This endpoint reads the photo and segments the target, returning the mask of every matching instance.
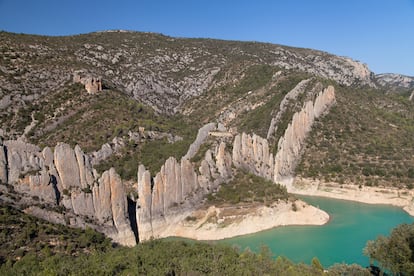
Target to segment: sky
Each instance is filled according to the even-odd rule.
[[[47,35],[68,35],[116,29],[162,33],[169,36],[180,37],[215,38],[219,39],[267,42],[291,46],[316,49],[342,56],[346,56],[367,64],[374,73],[398,73],[414,77],[414,0],[98,0],[0,0],[0,30],[12,32]]]

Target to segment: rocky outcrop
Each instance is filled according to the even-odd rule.
[[[90,94],[95,94],[101,91],[102,91],[102,81],[100,78],[94,77],[82,71],[75,71],[73,75],[73,81],[76,83],[80,83],[84,85],[85,86],[85,90]]]
[[[19,141],[5,141],[0,148],[0,179],[2,183],[6,183],[13,186],[16,192],[25,197],[24,201],[26,205],[30,202],[34,203],[44,203],[53,208],[63,206],[65,211],[62,215],[67,218],[70,226],[84,227],[88,225],[95,228],[104,233],[120,244],[131,246],[136,245],[136,238],[132,230],[128,214],[127,196],[121,179],[114,169],[104,172],[100,177],[92,167],[89,156],[85,155],[78,145],[73,150],[68,144],[58,143],[53,151],[47,147],[41,151],[36,146]],[[49,211],[48,216],[52,216],[53,211]]]
[[[383,73],[385,74],[379,74],[375,75],[375,79],[379,85],[392,88],[406,88],[410,89],[414,88],[414,77],[412,76],[407,76],[399,74],[387,73]]]
[[[269,152],[269,146],[267,140],[255,134],[250,135],[243,133],[241,135],[237,135],[234,140],[233,146],[232,157],[233,164],[238,168],[242,168],[256,175],[261,176],[267,179],[273,180],[274,162],[273,154]]]
[[[290,91],[285,95],[279,106],[279,109],[275,117],[272,118],[270,126],[267,135],[267,139],[271,139],[269,138],[277,131],[277,127],[283,114],[286,110],[288,107],[290,101],[295,101],[299,95],[306,91],[305,90],[305,89],[310,81],[310,79],[306,79],[301,81]]]
[[[54,162],[57,170],[60,177],[63,189],[70,191],[73,187],[74,188],[80,187],[80,179],[79,168],[75,154],[74,150],[67,144],[63,143],[59,143],[55,148],[54,155]]]
[[[140,240],[147,240],[153,236],[152,225],[152,191],[151,182],[152,180],[150,172],[142,165],[139,165],[137,178],[138,180],[138,201],[136,213],[137,218],[138,230],[138,236]]]
[[[198,151],[198,150],[207,138],[209,136],[209,132],[210,132],[216,129],[216,124],[214,123],[208,123],[199,129],[198,132],[197,136],[195,140],[190,146],[186,154],[183,158],[187,159],[191,159]]]
[[[167,235],[166,230],[169,225],[176,223],[182,219],[185,214],[192,211],[193,206],[197,200],[207,193],[218,187],[219,183],[229,179],[231,176],[231,156],[225,149],[225,143],[223,142],[216,146],[214,153],[208,149],[204,160],[202,160],[198,175],[193,165],[188,159],[182,158],[179,163],[175,158],[170,157],[161,168],[161,169],[152,179],[150,172],[141,164],[138,169],[138,191],[137,218],[139,237],[140,241],[148,240],[152,237],[162,237]]]
[[[273,181],[277,183],[282,183],[289,186],[296,166],[299,161],[306,138],[316,118],[322,116],[335,102],[335,95],[333,86],[329,86],[318,94],[314,101],[308,101],[299,112],[295,113],[283,136],[279,139],[277,152],[274,157],[269,151],[269,146],[267,140],[256,135],[249,135],[244,133],[235,137],[233,144],[232,161],[235,166],[246,170],[257,175]]]
[[[104,173],[109,175],[103,179],[105,180],[100,182],[105,186],[110,186],[110,204],[107,205],[111,208],[113,225],[115,226],[117,232],[116,235],[111,236],[112,239],[117,242],[127,246],[134,246],[136,243],[136,238],[131,228],[130,221],[128,215],[128,210],[126,194],[124,188],[124,186],[120,177],[115,171],[116,170],[112,168]]]
[[[182,205],[188,196],[196,192],[199,188],[197,176],[191,163],[186,159],[182,159],[180,164],[175,158],[170,157],[161,168],[160,173],[159,171],[152,180],[149,171],[145,170],[144,166],[140,165],[138,171],[138,193],[139,197],[137,215],[138,228],[140,240],[146,240],[153,236],[157,236],[157,233],[162,230],[166,223],[166,218],[173,210],[173,209]],[[151,190],[151,182],[155,183]]]
[[[307,102],[300,112],[294,114],[292,121],[288,126],[283,136],[279,139],[277,152],[275,156],[274,166],[274,181],[283,183],[290,186],[294,170],[299,160],[306,137],[311,129],[315,119],[319,117],[328,110],[331,105],[335,103],[335,95],[333,86],[330,86],[319,93],[314,102],[311,101]]]
[[[4,149],[7,156],[7,161],[8,175],[7,179],[9,184],[12,184],[17,182],[21,175],[23,175],[40,171],[43,165],[43,161],[41,157],[40,150],[37,146],[20,141],[12,140],[4,141]]]

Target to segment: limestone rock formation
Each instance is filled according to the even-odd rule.
[[[280,104],[279,109],[275,117],[272,118],[270,126],[267,135],[267,139],[269,139],[277,130],[277,124],[278,124],[280,120],[282,115],[286,110],[290,101],[297,99],[297,97],[305,91],[305,89],[310,81],[310,79],[306,79],[301,81],[290,91],[286,94]]]
[[[205,194],[217,188],[220,183],[231,178],[231,156],[225,149],[226,147],[224,141],[216,147],[214,151],[207,150],[205,157],[201,162],[201,166],[199,170],[200,174],[197,173],[193,165],[188,159],[183,157],[179,163],[174,157],[168,158],[157,174],[152,179],[150,173],[142,164],[138,168],[138,201],[136,214],[140,241],[148,240],[152,237],[160,237],[164,235],[168,226],[179,221],[185,213],[191,211],[193,206],[191,202],[196,201]]]
[[[0,151],[0,177],[1,183],[13,185],[15,191],[25,197],[26,204],[30,201],[45,203],[52,207],[64,206],[66,210],[64,215],[72,226],[84,227],[88,225],[96,228],[109,236],[115,241],[128,246],[136,245],[136,239],[131,228],[128,212],[127,197],[122,181],[114,169],[104,172],[100,177],[92,167],[90,159],[78,145],[73,149],[67,144],[61,143],[57,144],[54,151],[47,147],[40,151],[39,147],[20,141],[14,141],[8,140],[1,144]],[[92,224],[85,223],[86,220],[92,222]],[[48,211],[51,215],[54,211]]]
[[[269,146],[267,140],[255,134],[251,136],[247,134],[243,133],[241,135],[237,135],[234,140],[233,147],[232,158],[233,164],[237,167],[242,168],[251,172],[257,175],[265,178],[271,180],[273,176],[273,154],[269,152]]]
[[[232,162],[236,167],[245,169],[254,174],[260,176],[278,183],[282,183],[289,186],[295,168],[299,160],[306,137],[311,129],[315,119],[323,115],[335,101],[335,93],[333,86],[329,86],[319,93],[313,102],[311,101],[306,102],[301,111],[295,113],[283,136],[279,140],[276,156],[269,152],[269,146],[267,140],[256,135],[249,135],[244,133],[236,136],[233,143]]]
[[[17,183],[20,175],[24,175],[30,172],[40,171],[40,170],[43,165],[42,159],[40,157],[40,150],[37,146],[20,141],[16,140],[8,140],[4,142],[5,151],[7,156],[8,175],[7,179],[9,184]]]
[[[78,162],[77,161],[74,150],[67,144],[63,143],[58,143],[55,148],[54,155],[54,162],[62,183],[63,188],[70,191],[72,187],[80,187],[80,178]]]
[[[203,143],[208,136],[210,131],[212,131],[217,128],[215,123],[208,123],[199,129],[198,132],[197,136],[195,140],[190,146],[186,154],[183,158],[186,159],[191,159],[197,152],[202,143]]]
[[[140,240],[146,240],[150,239],[153,234],[152,229],[152,213],[151,215],[152,207],[152,199],[151,180],[151,176],[149,171],[145,169],[143,165],[138,166],[138,173],[137,177],[138,181],[138,201],[136,213],[137,218],[138,230],[138,235]]]
[[[131,228],[128,212],[126,193],[120,176],[116,173],[114,168],[109,169],[109,183],[104,181],[104,185],[109,185],[110,187],[111,201],[110,205],[112,208],[113,223],[117,231],[117,235],[112,237],[115,241],[127,246],[134,246],[136,243],[136,239],[133,232]]]
[[[288,126],[284,134],[280,139],[278,143],[278,149],[275,157],[274,168],[274,181],[286,184],[287,186],[291,184],[292,176],[294,170],[299,160],[304,141],[312,127],[314,120],[322,115],[335,101],[334,87],[330,86],[319,93],[314,102],[311,101],[307,102],[300,112],[295,113],[291,122]]]
[[[15,186],[15,190],[21,193],[25,193],[33,198],[37,201],[45,202],[51,204],[57,204],[56,197],[56,187],[50,181],[50,176],[48,172],[43,169],[39,174],[33,175],[26,175],[23,179],[19,179],[19,184]]]
[[[94,94],[99,92],[102,91],[102,81],[100,78],[94,77],[82,71],[75,71],[73,75],[73,81],[76,83],[80,83],[84,85],[86,90],[89,94]]]

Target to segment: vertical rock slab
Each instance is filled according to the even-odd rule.
[[[71,192],[71,198],[73,211],[75,214],[85,216],[91,218],[91,219],[95,217],[95,209],[93,203],[93,198],[92,193],[86,193],[80,190],[76,190]]]
[[[198,131],[197,136],[195,140],[190,146],[187,152],[183,158],[186,159],[190,159],[195,156],[195,155],[198,151],[200,147],[208,137],[210,131],[216,129],[216,124],[214,123],[208,123],[200,128]]]
[[[335,90],[333,86],[328,86],[327,88],[320,92],[315,100],[314,107],[314,114],[316,118],[320,117],[323,113],[327,111],[331,105],[335,102]]]
[[[179,176],[177,174],[177,168],[176,170],[177,163],[176,159],[173,157],[169,157],[166,161],[164,165],[164,170],[162,170],[163,173],[162,178],[164,182],[163,184],[164,190],[164,212],[175,204],[177,203],[177,192]],[[180,184],[180,191],[181,189],[181,182]]]
[[[78,163],[75,154],[74,150],[67,144],[63,143],[58,143],[56,147],[55,146],[54,159],[55,165],[61,180],[63,188],[69,190],[73,187],[80,187],[80,176]]]
[[[274,166],[274,182],[278,182],[284,184],[289,188],[293,179],[294,170],[299,160],[304,143],[307,136],[313,125],[315,119],[324,114],[335,102],[334,86],[329,86],[319,93],[314,102],[308,101],[304,106],[301,111],[295,113],[291,122],[288,126],[283,136],[279,140],[277,153],[275,157]]]
[[[149,240],[153,236],[152,227],[152,222],[151,209],[152,201],[151,180],[151,176],[149,171],[145,169],[143,165],[138,166],[138,200],[136,216],[137,216],[138,232],[139,240],[142,241]]]
[[[111,197],[110,176],[109,171],[105,171],[99,179],[98,181],[98,185],[95,185],[92,189],[93,201],[95,216],[100,224],[109,226],[113,226],[111,202]]]
[[[18,180],[23,169],[22,158],[19,153],[19,152],[12,148],[8,150],[8,163],[9,169],[8,178],[8,182],[11,184],[17,183]]]
[[[231,174],[231,165],[232,161],[230,156],[225,149],[227,145],[223,142],[221,142],[217,149],[216,158],[216,165],[222,179],[226,179],[230,178]]]
[[[209,188],[209,184],[211,183],[212,179],[211,173],[210,171],[210,167],[207,161],[203,159],[201,162],[199,169],[200,174],[197,178],[199,184],[201,188],[203,188],[205,192],[207,192]]]
[[[118,236],[114,239],[121,244],[127,246],[132,246],[136,245],[136,240],[133,231],[132,231],[128,213],[127,197],[125,191],[122,181],[120,177],[116,172],[114,168],[109,169],[109,174],[111,197],[111,201],[113,220],[115,226],[118,232]]]
[[[271,138],[273,134],[277,131],[278,125],[277,125],[279,122],[282,116],[287,109],[289,105],[289,102],[293,100],[293,101],[297,99],[298,96],[304,92],[308,84],[311,80],[312,79],[308,79],[300,81],[291,91],[290,91],[285,95],[279,106],[279,110],[275,117],[272,118],[271,123],[268,130],[267,137],[265,138],[269,139]]]
[[[268,179],[272,179],[273,171],[273,155],[269,152],[269,148],[267,140],[255,134],[251,136],[247,134],[243,133],[240,135],[236,135],[233,144],[232,160],[234,165],[237,167],[242,168],[256,175],[261,176]]]
[[[90,188],[92,187],[94,182],[93,169],[90,161],[88,156],[84,154],[84,153],[78,145],[76,145],[74,150],[79,169],[80,185],[80,187],[84,189],[86,188]]]
[[[163,180],[164,174],[164,166],[162,166],[160,172],[159,171],[153,180],[154,184],[152,192],[151,207],[151,214],[153,226],[154,228],[155,221],[160,221],[158,220],[164,221],[164,178]]]
[[[44,160],[44,163],[47,168],[50,168],[51,165],[54,164],[54,156],[52,151],[49,147],[45,147],[42,151],[42,156]]]
[[[8,183],[11,184],[17,183],[20,177],[25,175],[30,172],[39,171],[44,167],[43,160],[38,156],[41,155],[40,150],[37,146],[17,140],[8,140],[3,143],[5,149],[5,153],[7,153],[8,175]]]
[[[180,173],[181,175],[181,182],[182,200],[184,200],[191,194],[197,190],[199,186],[198,183],[198,178],[196,173],[192,164],[189,160],[185,159],[181,159]]]

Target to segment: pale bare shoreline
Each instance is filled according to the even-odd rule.
[[[329,220],[329,216],[326,212],[306,203],[301,200],[296,200],[294,203],[290,202],[280,202],[272,206],[263,206],[265,205],[242,207],[244,206],[231,207],[233,206],[221,207],[210,206],[207,210],[200,209],[185,218],[171,225],[161,233],[157,233],[157,237],[169,237],[173,236],[187,238],[197,240],[219,240],[258,232],[274,228],[279,226],[294,225],[325,225]]]
[[[355,185],[356,184],[341,184],[332,182],[326,183],[318,180],[298,178],[288,190],[289,193],[312,196],[318,196],[339,199],[360,202],[370,204],[382,204],[400,207],[405,211],[412,216],[414,216],[414,192],[407,189],[401,189],[386,187],[371,187]]]
[[[172,237],[172,236],[192,239],[197,240],[220,240],[259,232],[281,226],[294,225],[323,225],[329,222],[329,216],[326,212],[306,203],[306,202],[297,199],[293,205],[292,202],[280,202],[271,206],[258,205],[254,206],[232,206],[220,207],[212,206],[207,209],[200,209],[184,216],[176,217],[175,221],[158,233],[154,233],[157,238]],[[299,195],[318,196],[360,202],[370,204],[382,204],[391,205],[403,208],[409,215],[414,216],[414,192],[407,189],[400,189],[385,187],[369,187],[350,184],[326,183],[318,180],[298,178],[294,180],[293,184],[288,186],[288,192]]]

